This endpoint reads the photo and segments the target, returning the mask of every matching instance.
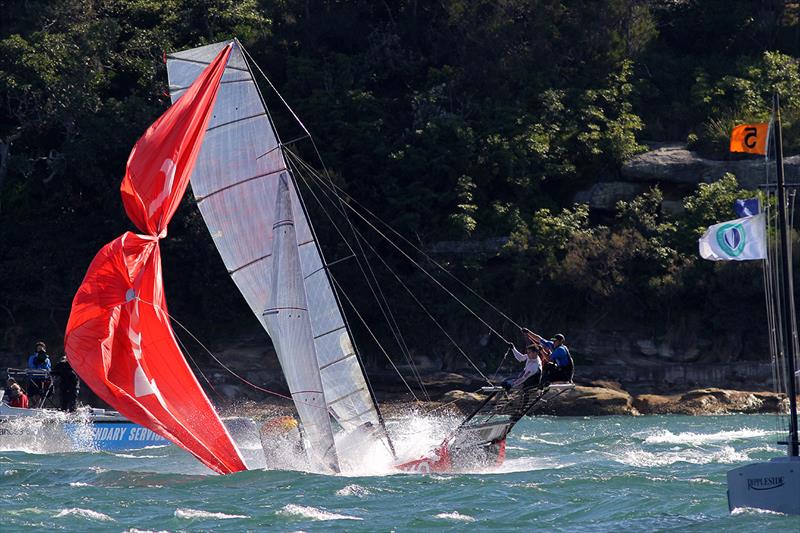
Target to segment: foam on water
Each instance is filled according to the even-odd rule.
[[[61,518],[69,516],[77,516],[93,520],[104,521],[114,521],[113,518],[106,514],[88,509],[78,508],[71,508],[67,509],[64,509],[57,513],[53,518]]]
[[[455,511],[448,513],[440,513],[434,516],[437,518],[455,521],[464,522],[474,522],[475,518],[471,516],[467,515]]]
[[[249,517],[245,515],[228,514],[219,512],[211,512],[187,508],[177,508],[174,513],[174,517],[182,519],[244,519]]]
[[[293,504],[287,504],[277,514],[285,516],[305,518],[318,521],[339,520],[351,520],[360,521],[364,518],[333,513],[317,508],[309,506],[304,506]]]
[[[729,464],[750,460],[746,453],[738,452],[731,446],[725,446],[720,449],[710,451],[693,449],[652,452],[640,449],[633,449],[625,451],[619,454],[613,453],[608,454],[615,462],[637,467],[650,467],[671,465],[677,463],[705,464],[712,463],[722,463]]]
[[[662,430],[647,436],[644,441],[647,444],[688,444],[696,446],[704,444],[719,442],[728,442],[733,440],[759,438],[776,433],[774,432],[756,429],[743,428],[738,430],[707,433],[682,432],[675,434],[668,430]]]
[[[111,454],[90,452],[47,455],[0,451],[0,469],[17,472],[0,478],[0,499],[3,503],[3,528],[10,530],[74,530],[157,531],[163,529],[268,529],[277,531],[343,529],[356,532],[452,529],[480,525],[482,530],[654,530],[790,530],[797,527],[792,517],[744,509],[729,515],[725,493],[725,473],[745,460],[760,460],[779,455],[771,431],[775,429],[775,418],[763,415],[700,416],[524,418],[509,439],[507,462],[502,467],[467,473],[385,475],[385,465],[378,456],[373,472],[362,478],[342,477],[279,470],[242,472],[229,476],[208,475],[192,456],[174,445],[149,455],[167,456],[139,461]],[[398,449],[421,456],[437,445],[453,425],[445,418],[408,415],[389,421],[392,435],[398,434]],[[546,441],[567,443],[560,446],[522,437],[539,435]],[[668,435],[690,437],[682,442],[659,442],[673,438]]]
[[[350,484],[335,492],[337,496],[356,496],[362,498],[371,494],[371,491],[366,488],[356,484]]]

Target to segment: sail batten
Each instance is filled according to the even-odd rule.
[[[312,444],[320,461],[330,463],[335,454],[334,441],[327,442],[330,426],[329,412],[347,430],[364,425],[380,425],[380,418],[355,353],[352,340],[328,276],[326,267],[294,181],[289,173],[280,143],[241,49],[235,43],[229,63],[231,70],[224,73],[223,82],[191,182],[199,209],[228,271],[253,312],[271,337],[307,434],[310,428],[317,433]],[[186,87],[225,42],[167,55],[167,65],[170,87]],[[292,278],[295,302],[299,316],[291,318],[308,325],[289,333],[278,321],[288,318],[276,302],[276,291],[284,290],[275,280]],[[276,239],[287,227],[291,228],[293,253],[297,254],[296,266],[277,265],[290,251],[283,247],[277,248]],[[296,391],[318,390],[306,383],[318,380],[323,406],[315,405],[320,398],[309,399],[297,396]],[[180,97],[181,90],[172,90],[173,102]],[[290,223],[281,227],[285,213],[289,213]],[[275,201],[283,195],[287,198],[282,205]],[[281,244],[288,242],[283,234]]]

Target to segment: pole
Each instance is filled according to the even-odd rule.
[[[781,290],[783,295],[784,339],[784,355],[786,359],[787,374],[786,379],[790,410],[790,431],[788,441],[788,456],[799,456],[799,452],[795,376],[795,346],[794,337],[795,325],[791,323],[794,303],[791,265],[792,261],[788,253],[788,234],[783,164],[782,137],[779,96],[777,91],[774,96],[773,109],[775,120],[775,138],[778,212],[778,221],[781,251],[783,260],[781,282]]]

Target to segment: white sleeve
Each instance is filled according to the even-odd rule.
[[[512,346],[513,354],[516,360],[517,360],[521,362],[526,361],[527,357],[527,356],[518,351],[516,348]]]

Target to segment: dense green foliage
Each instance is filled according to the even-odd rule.
[[[585,205],[572,205],[576,191],[619,174],[622,163],[652,141],[683,140],[703,153],[722,158],[731,124],[768,117],[771,90],[784,96],[787,151],[800,147],[799,9],[777,1],[713,0],[607,0],[601,3],[566,0],[339,1],[287,0],[0,0],[0,283],[0,351],[22,350],[35,336],[47,336],[54,344],[63,332],[72,296],[95,252],[130,226],[117,194],[128,152],[139,135],[168,105],[162,53],[238,36],[314,135],[334,180],[350,195],[425,249],[441,241],[481,242],[495,237],[511,237],[494,253],[441,255],[448,267],[517,320],[541,328],[635,330],[709,348],[708,339],[726,335],[752,311],[733,302],[761,301],[758,266],[707,264],[696,258],[696,238],[708,224],[732,217],[732,199],[743,196],[733,176],[691,191],[675,215],[662,210],[663,191],[656,187],[606,213],[591,213]],[[256,325],[235,292],[190,200],[183,204],[164,243],[165,273],[172,313],[213,340]],[[427,288],[425,278],[389,255],[389,246],[375,243],[391,263],[426,294],[423,300],[445,325],[475,345],[475,323],[457,304]],[[428,352],[437,331],[386,272],[378,274],[420,353]],[[337,274],[372,320],[379,317],[351,268]],[[319,228],[330,258],[345,255],[331,228]],[[302,132],[286,112],[275,117],[286,140]],[[468,297],[481,314],[498,326],[500,317]],[[725,344],[729,357],[743,354],[742,345]],[[765,337],[754,335],[746,347],[757,348]],[[310,145],[299,142],[298,149],[311,161]],[[279,101],[267,91],[268,104],[281,111]]]

